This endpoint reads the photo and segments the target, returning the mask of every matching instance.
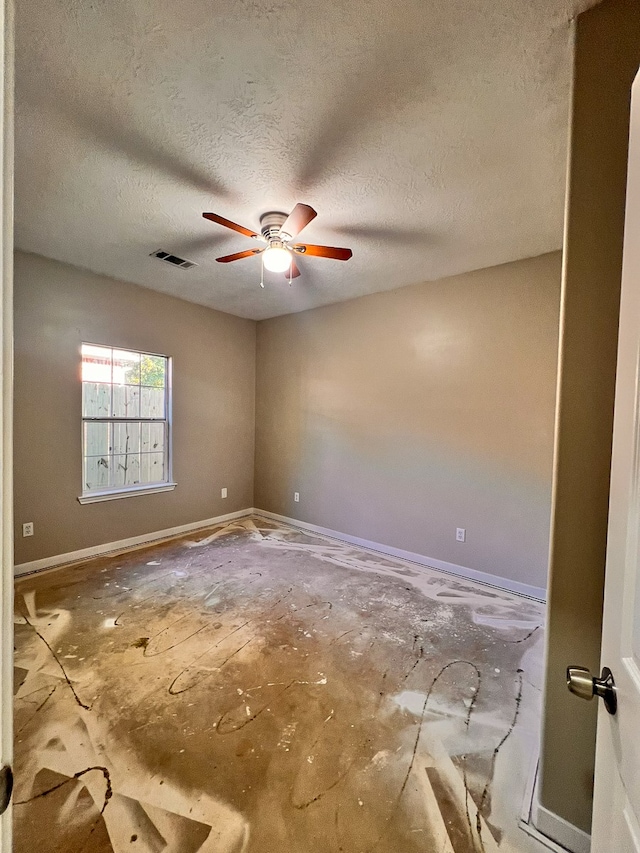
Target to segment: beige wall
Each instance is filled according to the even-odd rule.
[[[536,587],[546,587],[561,258],[558,253],[269,320],[258,323],[257,358],[256,507]],[[467,543],[455,542],[456,527],[467,528]],[[300,491],[300,503],[293,503],[293,491]]]
[[[577,18],[567,217],[564,256],[559,406],[552,537],[546,687],[539,801],[543,806],[586,832],[590,830],[597,707],[568,694],[565,682],[565,668],[571,664],[584,665],[599,673],[601,626],[618,319],[621,271],[630,97],[631,85],[640,61],[640,6],[636,0],[608,0]]]
[[[99,276],[40,257],[17,252],[15,259],[15,484],[16,564],[205,519],[253,505],[255,353],[255,323],[227,315],[146,289]],[[82,506],[76,501],[81,489],[81,386],[79,380],[80,345],[82,340],[167,354],[173,358],[173,473],[178,485],[174,491]],[[35,522],[35,537],[23,539],[20,527],[26,520]],[[228,487],[228,499],[220,499],[220,488]]]

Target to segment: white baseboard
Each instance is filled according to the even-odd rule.
[[[550,839],[564,849],[573,853],[590,853],[591,845],[591,836],[540,804],[536,785],[532,802],[530,824],[543,836]]]
[[[519,821],[519,829],[538,842],[541,847],[554,853],[571,853],[567,848],[555,842],[535,828],[533,824],[521,821]]]
[[[253,513],[299,528],[390,556],[394,556],[407,561],[496,588],[504,590],[526,597],[546,602],[546,589],[533,586],[429,557],[371,541],[257,508],[254,508]]]
[[[404,550],[395,548],[257,508],[250,507],[245,509],[212,518],[142,535],[16,565],[14,569],[15,577],[23,575],[141,546],[250,515],[255,514],[330,538],[408,561],[418,565],[440,571],[540,601],[546,601],[545,589],[524,584],[504,578]]]
[[[208,527],[252,514],[252,507],[212,518],[138,536],[90,547],[76,551],[19,564],[14,566],[14,576],[20,576],[88,559],[94,557],[126,550]]]

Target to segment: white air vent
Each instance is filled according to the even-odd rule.
[[[177,267],[184,269],[188,269],[197,265],[196,263],[179,257],[163,250],[156,250],[158,251],[152,252],[150,256],[155,257]]]

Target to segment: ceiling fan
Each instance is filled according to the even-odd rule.
[[[217,258],[219,263],[228,263],[255,255],[261,255],[264,268],[272,272],[285,273],[290,281],[301,274],[294,256],[303,255],[335,259],[345,261],[352,257],[352,251],[347,248],[340,248],[292,242],[297,236],[317,215],[316,211],[309,205],[298,203],[289,215],[281,212],[267,212],[260,217],[260,233],[244,227],[214,213],[206,212],[202,214],[204,218],[259,241],[266,243],[264,247],[254,248]]]

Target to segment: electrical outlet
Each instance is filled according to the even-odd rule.
[[[34,535],[34,522],[27,522],[22,525],[22,533],[23,537],[30,537]]]
[[[466,529],[464,528],[457,528],[456,531],[456,540],[459,542],[465,542],[466,540]]]
[[[221,498],[227,498],[227,489],[226,487],[221,489]]]
[[[300,498],[300,496],[299,492],[294,492],[294,502],[299,502]]]

